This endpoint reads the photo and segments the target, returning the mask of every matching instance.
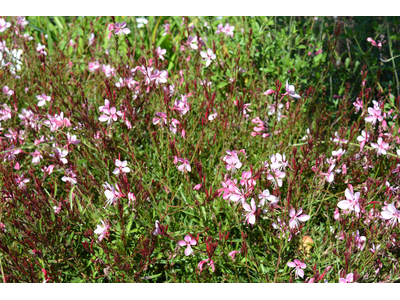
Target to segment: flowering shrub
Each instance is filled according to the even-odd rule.
[[[394,38],[376,37],[388,23],[376,17],[374,26],[356,37],[358,20],[326,18],[327,27],[314,18],[301,18],[288,22],[288,18],[137,17],[84,18],[0,17],[1,86],[0,105],[0,264],[3,282],[371,282],[399,282],[400,164],[399,85],[387,60],[395,63]],[[351,61],[342,43],[347,39],[359,46]]]

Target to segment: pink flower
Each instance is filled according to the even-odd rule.
[[[48,174],[49,175],[53,172],[55,165],[49,165],[48,167],[44,166],[42,169],[43,172]]]
[[[166,49],[161,49],[161,47],[157,47],[156,50],[156,56],[162,60],[164,60],[163,54],[164,56],[166,53]]]
[[[389,204],[385,210],[381,212],[381,215],[383,219],[390,220],[390,222],[388,222],[392,224],[392,226],[395,226],[397,222],[400,222],[400,210],[397,210],[393,204]]]
[[[286,85],[286,93],[283,95],[288,95],[294,98],[301,98],[301,96],[299,96],[299,95],[295,93],[295,89],[293,85],[289,85],[287,80]]]
[[[207,67],[211,64],[212,60],[215,60],[216,56],[213,52],[212,49],[208,49],[207,52],[201,51],[200,54],[204,61],[206,61],[206,67]]]
[[[207,259],[205,260],[200,261],[198,265],[198,269],[200,270],[200,274],[203,270],[203,267],[206,262],[209,268],[210,267],[213,273],[214,271],[215,273],[215,266],[213,260]]]
[[[61,211],[61,201],[60,204],[57,206],[53,206],[54,213],[57,214]]]
[[[100,242],[105,237],[109,234],[110,224],[106,221],[105,223],[104,221],[100,219],[102,225],[97,225],[97,227],[94,232],[94,233],[99,235],[98,241]]]
[[[169,33],[170,28],[170,24],[168,23],[163,25],[164,29],[164,32],[162,36],[163,36]]]
[[[168,72],[164,70],[162,71],[160,71],[156,69],[150,77],[151,80],[155,80],[157,86],[162,83],[166,83],[167,81],[168,76]]]
[[[360,137],[359,135],[357,138],[357,139],[360,143],[360,151],[362,151],[364,147],[366,142],[367,142],[370,137],[370,134],[367,132],[366,132],[363,130]]]
[[[189,36],[187,41],[187,45],[189,45],[191,49],[195,50],[198,49],[198,45],[197,36],[191,37],[193,36]]]
[[[334,219],[337,220],[339,219],[340,215],[338,208],[335,208],[334,215]]]
[[[295,269],[295,273],[296,279],[299,275],[302,279],[304,277],[304,273],[303,269],[307,268],[306,267],[306,264],[297,259],[295,259],[294,262],[288,262],[287,265],[292,268],[297,268]]]
[[[250,121],[258,125],[252,129],[254,130],[251,134],[253,137],[258,135],[262,135],[263,139],[271,135],[267,132],[268,130],[264,122],[259,119],[261,118],[257,117]]]
[[[333,170],[335,166],[335,164],[332,164],[329,168],[327,173],[325,173],[321,172],[321,175],[324,176],[325,176],[326,181],[329,183],[333,181],[334,179],[334,174]]]
[[[111,65],[103,65],[102,67],[102,71],[103,71],[106,77],[108,77],[115,76],[116,74],[115,69],[110,66]]]
[[[157,220],[156,219],[155,225],[156,229],[154,230],[153,235],[157,235],[161,234],[161,230],[159,225],[159,221]]]
[[[385,151],[388,150],[389,146],[389,144],[384,142],[383,141],[381,137],[379,137],[377,143],[378,144],[372,143],[371,142],[371,146],[376,149],[377,149],[377,155],[384,154],[388,153]]]
[[[178,245],[182,247],[188,246],[187,247],[185,250],[185,255],[188,256],[192,254],[193,254],[193,249],[190,247],[197,244],[197,241],[190,236],[191,235],[187,235],[183,238],[185,239],[180,241],[179,240]]]
[[[251,206],[245,202],[243,202],[243,206],[244,210],[248,212],[245,218],[245,223],[246,221],[249,225],[250,224],[254,225],[255,221],[255,217],[256,207],[254,199],[251,199]]]
[[[60,179],[65,182],[70,182],[71,184],[75,184],[77,183],[76,176],[76,175],[72,170],[68,169],[66,171],[66,176],[64,176]]]
[[[213,109],[214,111],[214,113],[209,115],[208,118],[209,121],[213,121],[218,115],[215,109]]]
[[[132,202],[132,206],[133,204],[136,200],[136,197],[134,193],[132,192],[128,192],[128,204],[129,206]]]
[[[258,197],[260,199],[259,206],[263,206],[267,203],[266,201],[267,199],[270,203],[268,204],[272,205],[276,204],[279,200],[276,196],[270,194],[269,190],[267,189],[263,191],[262,194],[259,194]]]
[[[373,107],[369,107],[368,110],[369,116],[365,118],[365,122],[372,123],[373,125],[375,124],[377,120],[381,122],[382,122],[383,118],[381,114],[381,110],[377,107],[371,108]]]
[[[286,168],[288,166],[288,162],[286,159],[286,158],[285,154],[281,155],[280,153],[275,153],[277,154],[272,154],[270,159],[271,161],[271,166],[270,164],[271,169],[277,169],[282,170],[282,168]]]
[[[296,211],[293,209],[291,209],[289,213],[289,215],[291,218],[289,222],[289,227],[292,228],[298,228],[300,222],[305,222],[310,219],[310,216],[308,215],[302,214],[303,211],[301,207],[296,214]]]
[[[355,241],[355,242],[357,246],[361,251],[363,250],[365,246],[366,238],[365,236],[360,236],[358,229],[355,234],[353,234]]]
[[[68,154],[68,152],[67,150],[55,147],[54,150],[55,154],[53,155],[50,154],[50,156],[60,160],[63,164],[67,164],[68,162],[69,161],[65,158]]]
[[[183,164],[179,166],[178,165],[178,170],[182,172],[187,172],[185,171],[191,172],[191,168],[190,165],[189,160],[181,158],[178,158],[178,162],[180,162]]]
[[[233,37],[233,32],[235,27],[234,26],[230,26],[229,23],[226,23],[225,27],[223,28],[222,32],[227,36]]]
[[[127,161],[123,161],[122,163],[119,159],[116,159],[115,164],[117,168],[113,171],[113,174],[117,175],[121,173],[126,173],[130,172],[130,168],[128,167],[127,166]]]
[[[349,273],[345,278],[341,278],[339,279],[339,283],[349,283],[353,282],[354,278],[353,277],[353,273]]]
[[[219,34],[223,32],[224,28],[222,23],[220,23],[217,27],[217,31],[216,29],[215,34]]]
[[[17,177],[15,179],[16,184],[17,184],[19,189],[25,189],[26,187],[25,183],[29,182],[31,180],[27,178],[24,178],[24,174],[20,175],[22,176],[16,175]]]
[[[94,61],[96,62],[90,62],[88,63],[88,67],[90,72],[94,72],[95,70],[99,69],[100,65],[98,61]]]
[[[117,22],[116,24],[115,22],[114,29],[114,33],[118,35],[125,34],[129,34],[131,32],[130,29],[124,27],[126,27],[126,22],[122,22],[121,24]]]
[[[242,164],[237,157],[231,156],[227,158],[226,157],[225,163],[226,161],[227,165],[226,167],[228,171],[231,170],[235,171],[235,170],[240,168],[242,165]]]
[[[3,18],[0,18],[0,32],[3,32],[12,25],[11,24],[10,22],[6,22]]]
[[[373,47],[374,46],[377,47],[377,46],[376,42],[371,38],[369,37],[368,36],[367,41],[371,43]]]
[[[103,111],[104,115],[102,115],[97,119],[102,122],[107,122],[107,124],[111,124],[114,120],[114,122],[117,121],[118,117],[123,115],[121,111],[119,111],[117,112],[115,107],[111,107],[111,109],[103,108]]]
[[[72,137],[68,131],[67,136],[67,145],[71,145],[72,144],[76,145],[80,143],[80,139],[79,141],[76,137],[76,135],[72,135]]]
[[[241,190],[236,187],[234,189],[234,192],[231,193],[229,197],[230,201],[236,202],[241,201],[239,202],[245,203],[246,197],[246,195],[242,188]]]
[[[44,158],[43,157],[39,151],[38,150],[34,150],[36,151],[30,154],[31,155],[33,156],[32,162],[33,164],[37,164],[41,161],[39,160]]]
[[[89,43],[88,43],[90,47],[93,43],[95,38],[95,35],[92,33],[91,32],[89,39],[88,37]]]
[[[38,105],[40,107],[45,105],[46,103],[46,101],[51,101],[51,97],[46,95],[43,92],[41,95],[37,95],[36,98],[39,100]]]
[[[262,94],[267,95],[269,95],[274,93],[276,92],[272,89],[268,89],[267,91]]]
[[[344,210],[346,210],[355,211],[356,213],[360,212],[359,197],[360,199],[360,192],[356,192],[354,195],[353,192],[346,188],[345,195],[347,199],[347,200],[340,201],[337,205],[340,208]]]
[[[338,156],[339,159],[346,151],[344,149],[343,151],[341,147],[338,151],[332,151],[332,156]]]
[[[192,189],[197,190],[199,190],[202,186],[202,184],[198,184]]]
[[[124,194],[120,192],[119,186],[116,184],[115,183],[115,188],[111,185],[106,182],[104,182],[106,183],[102,186],[106,189],[104,193],[107,199],[106,202],[106,206],[113,204],[115,205],[118,199],[124,196]]]
[[[274,186],[279,185],[277,186],[282,187],[283,182],[282,179],[283,178],[285,177],[285,173],[281,171],[278,169],[272,169],[272,172],[267,175],[267,179],[271,181],[274,185]]]
[[[363,108],[363,104],[361,99],[357,98],[355,103],[354,101],[353,104],[354,105],[356,109],[356,113],[361,109]]]
[[[224,28],[222,23],[221,22],[218,26],[216,31],[215,32],[216,34],[223,33],[227,36],[229,36],[233,37],[233,32],[235,27],[234,26],[230,26],[227,22]]]
[[[0,223],[0,229],[1,231],[6,232],[6,228],[5,230],[6,227],[5,224],[4,225],[1,221]]]
[[[47,52],[43,49],[45,49],[45,46],[40,44],[39,42],[37,47],[36,50],[39,54],[47,55]]]
[[[165,124],[166,126],[167,122],[167,115],[163,112],[157,112],[156,115],[160,118],[155,117],[154,119],[153,117],[153,124],[155,125],[160,124],[161,126],[161,127]]]
[[[250,171],[245,172],[245,170],[242,174],[242,178],[240,182],[240,183],[243,187],[244,185],[246,189],[253,189],[256,184],[256,182],[252,177],[252,172]]]
[[[235,251],[231,251],[228,255],[234,262],[235,259],[235,255],[239,253],[238,251],[234,250]]]
[[[177,100],[177,98],[174,103],[174,107],[170,109],[177,110],[181,115],[185,115],[188,112],[190,108],[187,102],[188,95],[181,95],[181,100]]]
[[[4,86],[3,89],[2,88],[4,94],[8,96],[12,96],[14,93],[14,91],[10,89],[9,88],[8,86]]]

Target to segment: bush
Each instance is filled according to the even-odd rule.
[[[0,113],[0,250],[1,273],[4,282],[395,282],[399,279],[399,191],[400,151],[395,148],[400,142],[397,117],[399,112],[399,87],[396,63],[398,52],[398,18],[223,17],[101,17],[22,17],[0,19],[2,101]]]

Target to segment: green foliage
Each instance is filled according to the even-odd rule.
[[[391,36],[380,52],[385,60],[399,55],[398,18],[268,17],[186,17],[184,23],[181,17],[146,17],[148,23],[141,27],[137,17],[27,17],[29,23],[23,31],[33,37],[31,41],[8,30],[0,35],[10,49],[17,47],[23,49],[22,69],[13,77],[9,67],[0,68],[1,81],[16,92],[14,97],[0,96],[13,117],[2,121],[0,172],[0,220],[7,230],[0,233],[0,255],[4,282],[41,282],[47,278],[41,270],[45,269],[53,282],[303,282],[286,263],[298,258],[307,264],[304,278],[318,278],[329,265],[333,268],[324,275],[329,282],[336,282],[350,272],[356,273],[358,282],[399,281],[399,273],[394,267],[399,257],[399,248],[388,241],[399,235],[398,226],[390,230],[376,217],[379,226],[342,213],[340,222],[332,217],[349,184],[363,194],[363,208],[367,215],[373,206],[380,212],[385,203],[397,197],[386,192],[385,181],[399,185],[394,169],[399,160],[395,154],[398,125],[394,117],[398,112],[399,88],[395,58],[387,63],[380,61],[379,50],[366,41],[368,37],[378,40],[381,33]],[[247,203],[267,189],[280,199],[278,206],[265,212],[258,207],[255,226],[245,223],[246,213],[242,205],[224,199],[221,182],[235,178],[239,189],[242,172],[251,170],[256,184],[246,197]],[[391,113],[386,130],[390,135],[390,155],[377,157],[369,142],[361,153],[357,137],[363,129],[371,132],[373,143],[385,130],[364,122],[369,104],[375,99],[383,101],[382,112]],[[274,186],[267,177],[269,170],[265,165],[275,153],[285,154],[289,165],[281,187]],[[347,152],[337,163],[337,171],[346,163],[348,173],[341,171],[336,174],[334,183],[327,183],[320,172],[327,172],[326,158],[341,147]],[[298,231],[277,230],[278,219],[288,225],[290,208],[301,209],[311,217]],[[147,84],[140,70],[130,71],[136,67],[151,65],[154,69],[169,71],[167,84]],[[106,99],[125,114],[110,124],[98,121]],[[227,171],[223,158],[228,150],[246,150],[238,155],[243,165],[238,172]],[[114,205],[106,205],[105,182],[121,188],[122,195]],[[178,244],[187,234],[198,240],[192,256],[186,256]],[[257,116],[263,121],[268,116],[269,137],[252,136]],[[88,63],[95,61],[114,67],[116,75],[108,77],[100,70],[88,72]],[[125,21],[130,33],[108,37],[108,24]],[[44,122],[61,113],[72,123],[53,130]],[[183,116],[171,107],[184,95],[188,96],[189,112]],[[211,243],[217,243],[212,259],[215,265],[215,272],[205,263],[202,273],[198,267],[199,262],[208,258]],[[357,230],[368,239],[363,250],[349,246]],[[129,174],[114,175],[115,159],[128,162]],[[68,163],[64,164],[54,154],[53,143],[68,150]],[[101,220],[110,223],[109,233],[100,241],[95,231]],[[180,172],[174,162],[174,157],[188,159],[192,172]],[[199,53],[210,48],[217,55],[208,68]],[[136,82],[137,90],[114,85],[120,80],[132,76]],[[216,33],[218,24],[235,26],[233,37]],[[29,109],[38,119],[31,124],[21,121],[22,109]],[[205,44],[194,51],[188,44],[189,35],[201,38]],[[305,235],[315,242],[309,254],[299,248]],[[284,95],[287,80],[301,96],[300,100]],[[155,125],[153,120],[159,112],[167,113],[167,125]],[[13,141],[5,136],[9,130],[23,132],[24,138]],[[39,108],[36,96],[42,94],[51,95],[52,100]],[[354,114],[353,103],[359,97],[365,106],[361,113]],[[12,145],[22,150],[13,161],[6,156]],[[16,183],[16,175],[31,179],[23,190]],[[67,133],[77,136],[81,143],[67,146]],[[31,163],[34,150],[42,152],[43,158],[38,164]],[[76,175],[76,185],[62,179],[71,171]],[[46,46],[47,56],[39,55],[36,49],[38,42]],[[163,60],[155,58],[156,47],[167,50]],[[172,118],[179,121],[176,135],[170,131]],[[336,134],[350,142],[336,143],[332,141]],[[372,244],[381,244],[381,252],[371,253]],[[50,175],[41,169],[50,165],[56,166]],[[375,275],[378,254],[383,267]],[[155,235],[156,221],[160,224],[163,233]],[[374,164],[373,168],[364,168],[359,160]],[[247,118],[243,106],[251,102]],[[96,36],[91,46],[88,41],[92,32]],[[239,252],[233,260],[228,254],[235,250]],[[218,115],[213,121],[208,118],[215,110]],[[262,95],[268,89],[276,90],[274,94]],[[164,35],[164,24],[170,24],[168,33]],[[275,104],[281,113],[271,112]],[[336,238],[345,231],[345,240]],[[175,91],[169,94],[172,83]]]

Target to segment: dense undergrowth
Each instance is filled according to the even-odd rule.
[[[399,208],[400,139],[398,122],[399,88],[396,66],[400,38],[398,18],[198,17],[4,17],[0,19],[1,87],[0,104],[0,264],[3,282],[395,282],[399,280]]]

